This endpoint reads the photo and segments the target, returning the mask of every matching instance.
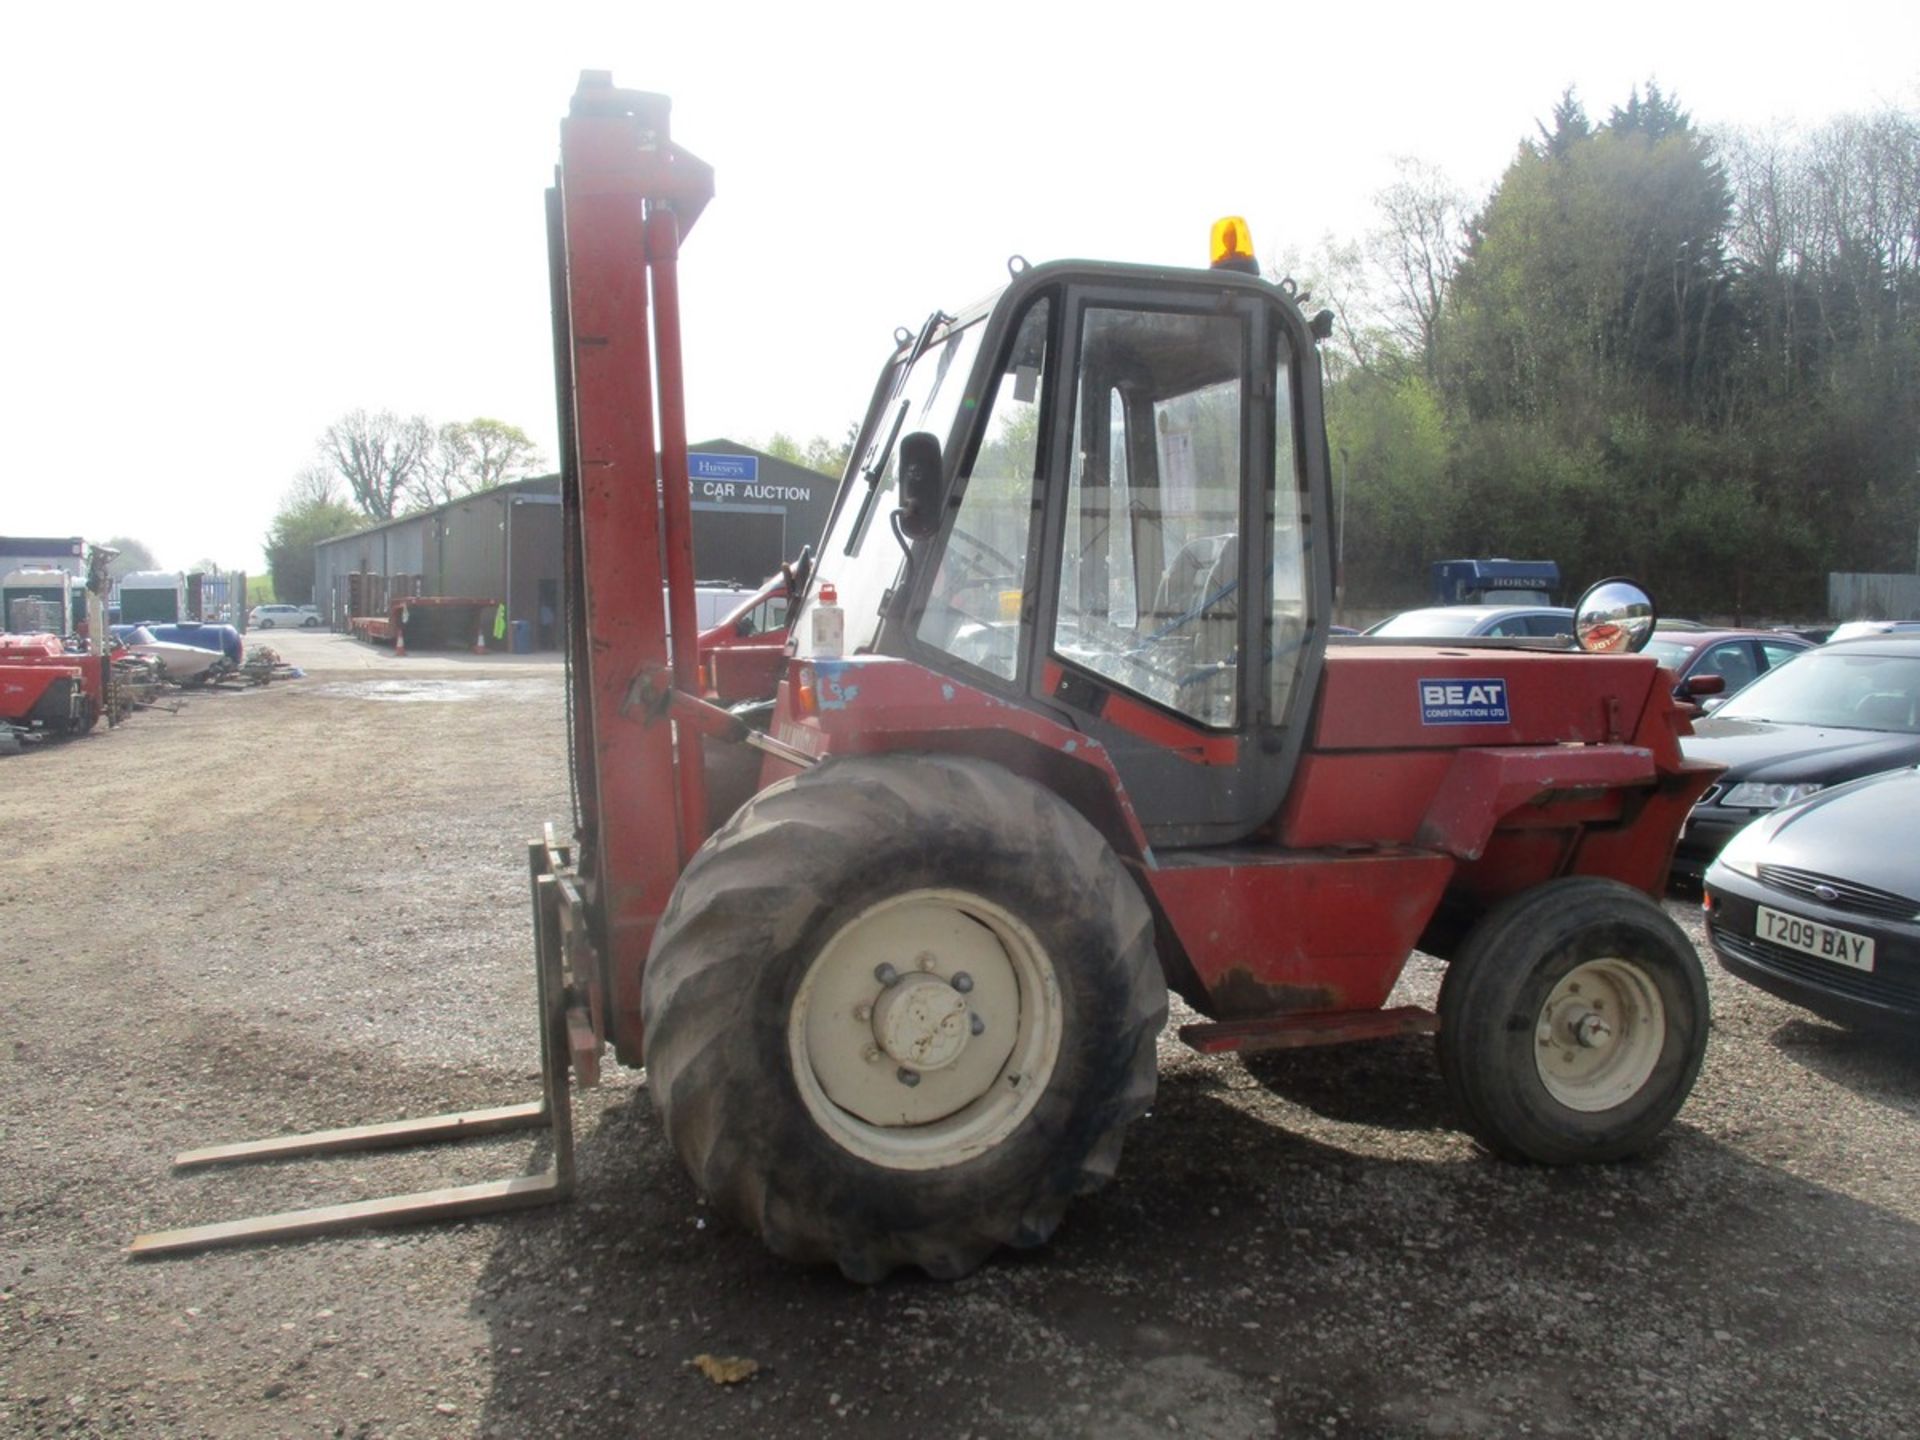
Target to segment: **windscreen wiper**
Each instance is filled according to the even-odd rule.
[[[936,309],[924,322],[898,372],[889,401],[899,397],[900,402],[884,442],[873,454],[863,471],[870,488],[875,487],[884,473],[907,415],[908,401],[900,395],[914,366],[930,346],[934,334],[942,324],[951,323],[954,318]]]

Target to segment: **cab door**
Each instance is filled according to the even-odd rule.
[[[1298,437],[1320,431],[1297,361],[1305,338],[1278,304],[1240,287],[1194,284],[1144,290],[1136,286],[1076,286],[1066,296],[1059,403],[1052,406],[1035,615],[1022,634],[1032,649],[1023,670],[1031,698],[1061,710],[1109,750],[1150,838],[1161,846],[1222,843],[1246,836],[1277,812],[1291,777],[1324,639],[1331,584],[1307,499],[1310,465]]]

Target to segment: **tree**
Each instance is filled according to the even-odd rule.
[[[1337,506],[1350,538],[1343,547],[1345,593],[1371,604],[1416,604],[1424,593],[1428,563],[1438,554],[1454,552],[1451,536],[1458,530],[1464,497],[1449,471],[1450,439],[1436,392],[1416,367],[1405,365],[1357,370],[1327,392],[1327,426]]]
[[[1466,237],[1466,199],[1438,168],[1404,157],[1396,161],[1397,180],[1375,198],[1385,223],[1369,238],[1368,255],[1385,275],[1392,298],[1384,319],[1403,348],[1419,355],[1429,382],[1437,378],[1438,331]]]
[[[291,486],[266,538],[264,548],[275,597],[287,603],[307,603],[313,600],[315,544],[364,527],[366,518],[358,509],[335,498],[315,497],[304,477]]]
[[[858,421],[848,426],[844,439],[837,443],[818,433],[803,446],[784,432],[775,432],[764,445],[755,447],[776,458],[838,479],[844,472],[859,431]]]
[[[133,572],[158,569],[158,563],[151,549],[137,538],[117,536],[105,541],[106,547],[120,552],[109,564],[109,573],[116,581]]]
[[[347,486],[352,501],[363,515],[378,520],[390,519],[403,508],[403,498],[422,479],[434,449],[435,434],[425,417],[418,414],[404,419],[387,410],[371,414],[363,409],[350,412],[327,427],[318,441],[320,452]]]
[[[1592,130],[1584,109],[1576,97],[1574,88],[1569,86],[1552,109],[1553,127],[1550,131],[1543,122],[1539,127],[1545,152],[1556,157],[1564,155],[1578,144],[1591,136]]]
[[[1691,137],[1692,129],[1690,117],[1674,101],[1663,95],[1657,83],[1649,79],[1645,101],[1641,99],[1637,85],[1632,89],[1627,106],[1613,108],[1605,128],[1616,135],[1641,134],[1656,142],[1674,136]]]
[[[1710,408],[1715,369],[1731,342],[1724,243],[1732,199],[1712,147],[1674,102],[1651,85],[1598,130],[1581,135],[1576,112],[1556,112],[1557,128],[1542,145],[1523,144],[1487,205],[1473,222],[1454,288],[1457,304],[1447,318],[1462,334],[1462,352],[1446,370],[1453,393],[1479,416],[1551,417],[1564,439],[1577,447],[1604,437],[1614,413],[1649,408],[1682,423],[1701,420]]]
[[[1351,373],[1381,365],[1396,366],[1403,360],[1378,297],[1379,275],[1366,261],[1365,248],[1361,242],[1343,242],[1325,233],[1311,249],[1286,248],[1262,271],[1264,278],[1285,288],[1292,287],[1295,299],[1309,316],[1324,306],[1336,316],[1332,336],[1319,347],[1327,382],[1337,384]]]
[[[299,471],[283,499],[283,509],[296,505],[314,503],[344,503],[340,476],[326,465],[314,464]]]
[[[1735,264],[1732,294],[1741,343],[1725,384],[1725,424],[1742,441],[1738,468],[1766,519],[1770,551],[1787,561],[1808,608],[1819,603],[1827,569],[1909,571],[1920,520],[1920,207],[1920,116],[1887,110],[1871,116],[1844,116],[1803,137],[1775,132],[1734,136],[1725,145],[1735,203],[1729,244]]]
[[[433,447],[410,494],[420,506],[432,506],[536,472],[544,466],[544,458],[523,429],[496,419],[480,417],[466,422],[450,422],[435,431]]]

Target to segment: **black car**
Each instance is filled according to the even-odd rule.
[[[1920,813],[1920,769],[1902,768],[1831,789],[1752,824],[1728,843],[1706,874],[1707,929],[1716,954],[1728,972],[1818,1014],[1845,1024],[1920,1023],[1920,846],[1916,846],[1916,813]]]
[[[1707,718],[1694,723],[1695,734],[1682,740],[1685,755],[1728,767],[1690,812],[1676,849],[1673,871],[1677,879],[1696,882],[1732,835],[1759,816],[1842,782],[1920,762],[1920,635],[1890,635],[1818,646],[1761,675]]]

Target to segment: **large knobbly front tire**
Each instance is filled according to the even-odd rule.
[[[1548,882],[1500,903],[1475,926],[1450,964],[1440,991],[1438,1057],[1448,1093],[1476,1138],[1499,1156],[1551,1164],[1622,1159],[1644,1149],[1678,1113],[1699,1074],[1708,1035],[1710,1003],[1696,948],[1654,900],[1620,882],[1594,877],[1569,877]]]
[[[1088,822],[1048,791],[987,761],[915,755],[834,760],[756,795],[691,861],[655,934],[642,991],[648,1085],[668,1137],[705,1196],[787,1259],[835,1263],[850,1279],[871,1282],[904,1265],[947,1279],[968,1273],[1001,1245],[1036,1246],[1052,1233],[1072,1197],[1103,1185],[1116,1168],[1125,1127],[1153,1102],[1156,1040],[1168,1008],[1147,903],[1111,848]]]

